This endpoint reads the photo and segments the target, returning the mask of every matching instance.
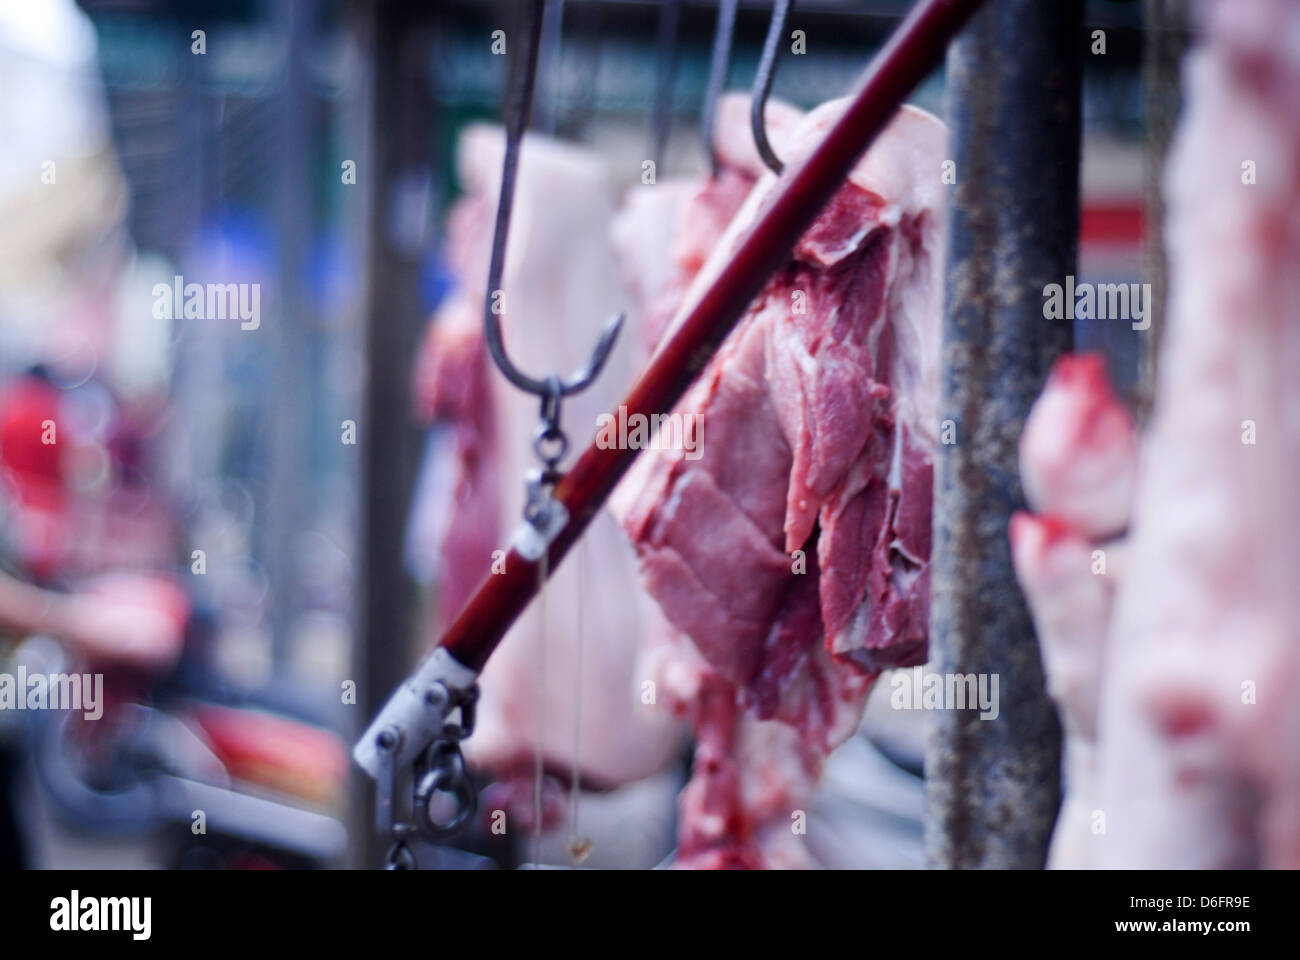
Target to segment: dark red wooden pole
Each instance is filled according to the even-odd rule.
[[[787,261],[795,243],[847,177],[858,159],[912,90],[943,61],[948,43],[978,7],[982,0],[921,0],[865,70],[844,113],[815,150],[801,163],[787,168],[764,211],[715,281],[659,351],[625,400],[626,414],[650,416],[670,411],[738,321],[762,286]],[[536,594],[539,584],[538,566],[511,549],[506,556],[504,573],[489,575],[439,642],[463,665],[480,671],[504,634]],[[556,495],[570,513],[569,522],[549,547],[548,569],[555,569],[627,470],[638,451],[634,449],[599,449],[592,443],[556,487]]]

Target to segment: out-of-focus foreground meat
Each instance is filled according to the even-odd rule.
[[[1095,710],[1095,755],[1062,814],[1052,855],[1055,864],[1073,866],[1207,868],[1300,867],[1300,646],[1300,506],[1292,488],[1300,465],[1297,370],[1300,348],[1295,306],[1300,300],[1300,235],[1293,215],[1300,197],[1300,114],[1293,99],[1300,82],[1300,6],[1280,0],[1206,6],[1202,46],[1187,57],[1184,75],[1187,102],[1165,173],[1171,287],[1153,419],[1142,446],[1129,530],[1109,616],[1106,586],[1087,569],[1096,535],[1115,532],[1120,505],[1091,499],[1062,478],[1061,462],[1040,469],[1048,428],[1024,438],[1022,470],[1032,506],[1049,514],[1017,518],[1012,531],[1018,571],[1036,617],[1048,673],[1071,736],[1067,777],[1075,780],[1074,743],[1089,735]],[[1093,475],[1095,490],[1106,491],[1125,457],[1118,446],[1074,476]],[[1040,408],[1071,406],[1058,392],[1040,400]]]
[[[614,501],[640,558],[644,581],[674,627],[690,638],[707,668],[683,703],[695,721],[698,745],[693,781],[683,796],[680,857],[687,866],[775,866],[807,862],[790,839],[792,814],[811,797],[825,755],[856,728],[870,681],[885,667],[923,662],[927,636],[931,458],[935,445],[941,218],[938,170],[943,154],[943,126],[922,110],[903,109],[799,243],[790,264],[770,282],[673,413],[703,425],[699,455],[681,448],[644,453]],[[678,305],[679,318],[750,228],[775,178],[764,173]],[[819,108],[776,147],[793,162],[810,149],[843,109],[838,101]]]
[[[1203,46],[1189,55],[1185,67],[1186,106],[1164,176],[1171,289],[1154,418],[1144,445],[1127,572],[1116,599],[1101,717],[1101,802],[1109,828],[1097,862],[1103,866],[1225,867],[1300,867],[1300,667],[1300,505],[1293,488],[1300,468],[1300,391],[1294,375],[1300,360],[1300,237],[1294,213],[1300,200],[1300,116],[1294,97],[1300,86],[1300,6],[1282,0],[1255,3],[1207,5]]]
[[[1060,712],[1065,733],[1064,771],[1065,797],[1053,836],[1048,862],[1050,867],[1083,867],[1089,864],[1096,785],[1097,702],[1102,674],[1105,637],[1110,622],[1116,581],[1122,567],[1120,541],[1131,509],[1137,459],[1137,433],[1131,417],[1111,390],[1101,355],[1065,356],[1058,362],[1026,422],[1020,445],[1021,479],[1032,514],[1023,511],[1012,517],[1010,532],[1014,567],[1031,609],[1042,654],[1049,691]]]
[[[663,629],[662,620],[639,586],[634,557],[613,519],[602,513],[593,520],[574,556],[548,580],[542,597],[512,628],[482,674],[478,727],[466,744],[468,758],[510,780],[501,794],[519,799],[512,822],[526,827],[532,801],[530,779],[539,744],[548,770],[567,776],[575,757],[583,783],[604,788],[645,777],[672,761],[683,734],[668,714],[641,704],[634,667],[645,633]],[[437,528],[424,536],[439,552],[439,630],[455,616],[490,569],[493,555],[522,520],[524,471],[536,465],[531,439],[538,422],[538,401],[512,388],[492,365],[483,339],[482,312],[503,145],[500,128],[472,127],[459,144],[459,174],[468,192],[449,215],[446,252],[458,287],[436,315],[416,365],[416,396],[422,412],[451,431],[454,447],[443,501],[428,512]],[[516,363],[535,376],[578,368],[623,298],[607,237],[614,195],[600,158],[581,148],[530,135],[522,152],[506,265],[502,322],[505,346]],[[611,408],[632,380],[637,352],[622,343],[593,388],[564,402],[563,421],[573,448],[581,449],[594,433],[597,415]],[[547,797],[543,811],[563,809]]]

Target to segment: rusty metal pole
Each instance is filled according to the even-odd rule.
[[[990,0],[948,51],[948,109],[955,171],[949,236],[940,416],[956,427],[953,442],[941,445],[936,467],[931,672],[997,675],[999,715],[983,720],[975,710],[939,710],[926,759],[926,850],[929,866],[945,868],[1041,868],[1060,801],[1060,727],[1046,689],[1035,634],[1011,565],[1008,519],[1023,503],[1017,468],[1017,444],[1026,415],[1056,357],[1072,344],[1071,322],[1044,320],[1044,288],[1075,272],[1079,210],[1078,195],[1082,56],[1086,45],[1081,0]]]
[[[346,210],[362,273],[358,339],[366,367],[362,393],[359,542],[358,631],[353,651],[353,677],[358,685],[357,734],[416,659],[417,590],[403,566],[401,548],[422,435],[410,416],[410,359],[418,344],[422,323],[418,290],[422,240],[417,231],[399,228],[398,212],[421,200],[417,185],[432,181],[431,150],[434,114],[425,59],[429,5],[418,0],[351,0],[345,7],[351,53],[358,63],[346,127],[347,156],[357,159],[357,184],[343,189],[357,192]],[[391,840],[374,832],[374,786],[358,774],[352,779],[351,858],[356,867],[381,863]]]

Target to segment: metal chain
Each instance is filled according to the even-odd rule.
[[[530,471],[526,483],[525,520],[539,531],[544,531],[550,524],[554,488],[562,476],[558,466],[568,451],[568,438],[560,426],[560,408],[565,388],[557,376],[552,375],[546,379],[547,390],[542,396],[540,416],[541,422],[534,434],[533,448],[544,469]]]
[[[560,427],[560,407],[562,396],[562,385],[557,377],[551,376],[547,380],[548,391],[541,399],[541,423],[534,435],[533,447],[536,454],[546,467],[543,473],[543,482],[552,485],[560,479],[558,465],[568,450],[568,439]]]
[[[441,682],[433,683],[426,696],[426,705],[442,718],[440,733],[416,765],[413,776],[411,810],[414,823],[398,822],[392,816],[394,777],[381,778],[379,802],[387,817],[394,842],[386,857],[386,868],[392,870],[418,870],[418,863],[410,844],[412,840],[421,838],[432,841],[444,840],[458,832],[472,820],[477,811],[477,792],[467,770],[459,744],[473,732],[479,691],[477,685],[464,690],[454,690]],[[455,799],[454,813],[442,820],[435,819],[431,807],[435,794],[445,794]],[[397,739],[390,735],[379,743],[382,751],[396,751]],[[460,723],[453,723],[446,720],[457,707],[460,711]]]

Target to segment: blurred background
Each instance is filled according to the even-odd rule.
[[[433,573],[411,526],[428,429],[412,412],[412,361],[430,318],[455,282],[442,253],[445,212],[462,191],[453,158],[465,125],[499,117],[506,58],[491,55],[490,34],[508,20],[502,3],[462,0],[0,0],[0,446],[6,485],[0,514],[1,652],[7,672],[92,661],[104,675],[112,722],[93,729],[61,715],[0,714],[1,774],[12,857],[30,866],[335,866],[375,864],[386,843],[371,836],[369,785],[350,773],[347,746],[425,646]],[[646,0],[573,0],[549,5],[533,128],[597,149],[622,188],[635,184],[653,144],[654,95],[671,63],[664,170],[678,177],[706,168],[698,129],[717,6],[685,1],[671,58],[657,42],[661,4]],[[1080,280],[1136,281],[1148,249],[1143,222],[1150,158],[1162,149],[1161,130],[1142,127],[1144,98],[1167,99],[1176,76],[1160,44],[1144,33],[1142,3],[1099,0],[1088,5],[1088,27],[1105,31],[1104,54],[1087,57]],[[793,19],[816,54],[783,58],[774,95],[804,108],[843,94],[909,5],[903,0],[800,0]],[[177,277],[260,289],[260,325],[165,315],[154,287]],[[740,2],[728,86],[749,89],[768,22],[769,3]],[[1132,388],[1139,363],[1127,324],[1095,324],[1079,320],[1078,347],[1105,349],[1118,384]],[[896,865],[919,865],[919,810],[906,830]],[[941,74],[913,99],[942,115]],[[57,455],[35,441],[47,419],[58,423]],[[135,627],[154,616],[148,636],[115,627],[123,610]],[[919,802],[919,787],[890,816],[904,823]]]

